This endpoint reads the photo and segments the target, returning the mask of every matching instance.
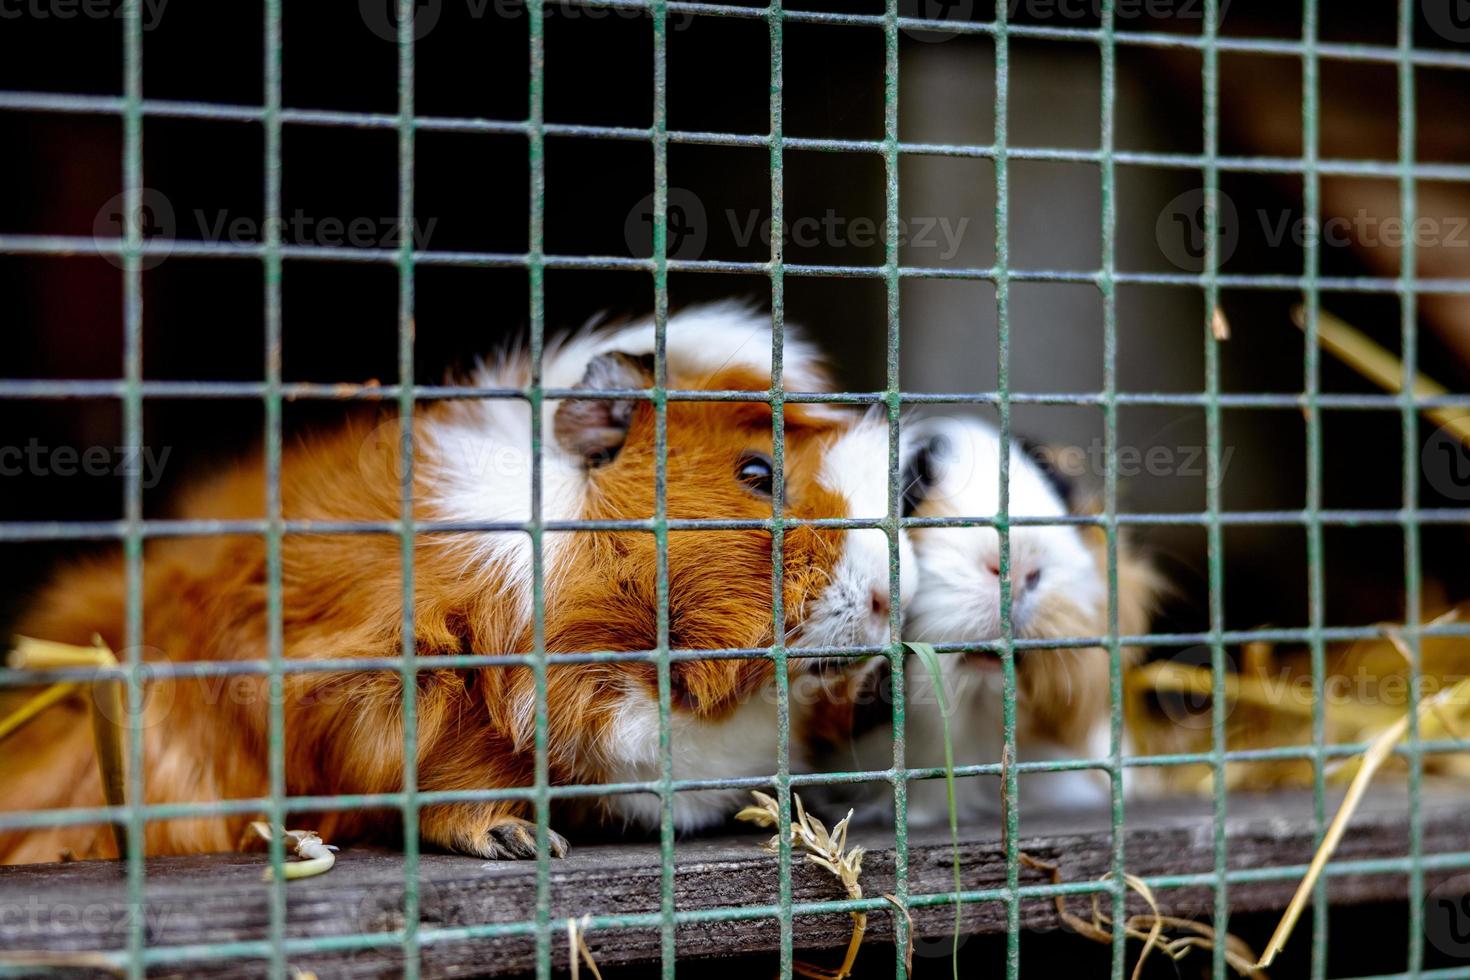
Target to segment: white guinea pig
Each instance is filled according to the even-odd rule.
[[[1104,559],[1098,532],[1077,526],[1024,524],[1010,527],[1011,626],[1014,639],[1079,639],[1106,635],[1108,606]],[[1064,647],[1016,650],[1017,751],[1020,762],[1106,757],[1109,750],[1109,660],[1101,647]],[[919,587],[907,609],[904,639],[940,644],[996,641],[1002,634],[999,532],[993,527],[917,527],[910,531],[919,566]],[[1000,510],[1000,437],[992,426],[973,418],[914,419],[903,427],[905,514],[918,517],[995,518]],[[940,654],[956,766],[999,763],[1003,754],[1003,670],[997,654]],[[906,672],[906,764],[913,769],[944,765],[942,720],[929,673],[910,655]],[[1064,518],[1069,512],[1064,484],[1014,443],[1009,449],[1009,515],[1013,518]],[[1098,769],[1020,776],[1022,805],[1059,807],[1100,805],[1108,799],[1107,775]],[[1120,626],[1123,633],[1143,630],[1152,586],[1146,567],[1120,554]],[[909,817],[913,824],[939,823],[948,818],[944,780],[919,780],[909,783]],[[996,814],[1000,805],[1000,780],[985,775],[957,782],[961,818]],[[853,749],[861,769],[881,769],[892,765],[892,725],[880,723],[857,736]],[[880,688],[881,666],[862,681],[871,690]],[[892,815],[890,798],[885,794],[873,811]]]

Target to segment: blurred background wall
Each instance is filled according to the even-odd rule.
[[[286,107],[383,114],[372,125],[286,125],[282,179],[288,243],[331,244],[361,219],[363,247],[382,247],[396,211],[396,46],[384,38],[385,3],[286,4],[283,103]],[[0,254],[0,375],[11,378],[120,378],[122,370],[121,271],[87,249],[70,258]],[[122,124],[117,116],[0,107],[0,235],[104,235],[121,184]],[[261,380],[264,276],[258,260],[172,256],[144,274],[145,375],[151,379]],[[287,260],[283,285],[286,380],[348,383],[397,379],[397,274],[391,265]],[[259,240],[264,142],[258,122],[149,117],[144,124],[144,183],[173,215],[150,232],[178,240]],[[528,157],[524,133],[425,130],[417,138],[416,224],[424,250],[522,253],[527,249]],[[516,1],[425,0],[417,53],[416,112],[423,118],[522,121],[528,104],[526,12]],[[633,11],[593,11],[550,3],[546,17],[547,121],[639,129],[651,125],[652,51],[648,19]],[[547,138],[546,250],[553,255],[646,255],[640,220],[653,187],[648,140]],[[668,38],[668,126],[675,131],[759,135],[769,131],[768,32],[761,20],[673,13]],[[259,4],[151,5],[144,49],[146,98],[259,106],[263,92]],[[874,141],[883,138],[883,33],[876,27],[788,23],[784,30],[786,136]],[[770,193],[766,147],[675,141],[668,150],[675,256],[763,262]],[[787,262],[872,267],[883,262],[883,157],[872,144],[865,152],[786,151]],[[902,384],[908,392],[991,392],[998,382],[994,285],[982,279],[905,278],[901,288]],[[982,155],[904,154],[899,168],[905,266],[983,269],[994,263],[995,166]],[[433,384],[526,329],[528,294],[525,270],[422,265],[417,274],[416,380]],[[900,139],[917,143],[989,145],[994,123],[994,51],[989,37],[905,33],[900,39]],[[1014,283],[1011,288],[1011,390],[1084,393],[1102,388],[1102,296],[1091,284]],[[1100,263],[1100,180],[1091,162],[1011,161],[1009,258],[1013,268],[1094,272]],[[114,17],[63,16],[43,2],[0,25],[0,91],[120,95],[121,23]],[[1098,148],[1100,55],[1088,41],[1012,40],[1008,136],[1013,147]],[[1118,289],[1118,384],[1124,392],[1200,392],[1204,386],[1205,309],[1195,286],[1126,284]],[[1197,155],[1203,149],[1199,50],[1119,46],[1116,149]],[[1301,157],[1301,62],[1295,55],[1220,54],[1220,153],[1234,157]],[[1128,406],[1120,410],[1119,445],[1169,463],[1124,469],[1119,505],[1130,512],[1200,512],[1205,506],[1202,409]],[[843,384],[869,391],[884,385],[885,287],[880,279],[786,276],[787,317],[832,349]],[[1305,506],[1305,423],[1298,409],[1227,409],[1223,422],[1226,509],[1291,510]],[[1306,539],[1300,526],[1225,530],[1226,626],[1306,625]],[[264,414],[251,400],[149,402],[144,439],[165,460],[146,510],[162,515],[183,481],[258,442]],[[1301,296],[1290,289],[1225,289],[1221,301],[1233,334],[1220,348],[1221,386],[1227,392],[1301,392],[1304,342],[1287,314]],[[1166,232],[1192,216],[1202,178],[1196,169],[1117,166],[1117,266],[1124,271],[1189,272],[1190,250]],[[1401,503],[1400,419],[1396,412],[1329,411],[1324,414],[1324,506],[1392,509]],[[1393,162],[1398,152],[1396,66],[1322,61],[1320,156]],[[1351,626],[1403,617],[1403,534],[1394,526],[1327,529],[1327,622]],[[1303,216],[1301,175],[1221,173],[1220,186],[1236,215],[1223,272],[1298,275],[1301,245],[1272,231]],[[66,476],[32,467],[0,481],[0,521],[120,518],[123,481],[115,474]],[[115,447],[121,440],[117,401],[77,399],[0,406],[0,447]],[[572,270],[546,275],[548,328],[651,310],[652,281],[645,272]],[[1416,156],[1450,165],[1470,162],[1464,71],[1419,67]],[[1207,625],[1204,529],[1170,525],[1137,532],[1176,584],[1160,629],[1195,630]],[[1421,298],[1420,366],[1454,390],[1464,390],[1470,334],[1464,295]],[[1418,249],[1421,275],[1470,279],[1470,251],[1450,240],[1453,217],[1470,214],[1464,183],[1421,182],[1418,210],[1442,218],[1443,237]],[[1101,442],[1101,411],[1094,406],[1016,406],[1016,432],[1085,451]],[[1393,5],[1358,0],[1322,4],[1323,41],[1395,44]],[[1322,177],[1323,216],[1395,216],[1399,189],[1392,178]],[[1422,534],[1429,601],[1466,595],[1462,526],[1427,526]],[[0,566],[0,617],[41,581],[51,562],[88,546],[10,545]],[[1397,351],[1399,306],[1393,294],[1323,293],[1322,304]],[[1234,0],[1220,28],[1224,37],[1299,38],[1301,21],[1294,5]],[[673,307],[733,295],[768,301],[766,276],[678,272],[669,277]],[[1323,275],[1395,276],[1398,250],[1357,236],[1320,251]],[[1199,33],[1201,4],[1181,1],[1120,14],[1121,31]],[[1095,27],[1087,3],[1013,3],[1014,24]],[[1415,44],[1457,58],[1467,43],[1434,14],[1416,25]],[[328,423],[349,408],[305,401],[286,407],[291,431]],[[1356,374],[1324,356],[1323,391],[1371,392]],[[1462,506],[1457,486],[1421,473],[1423,506]],[[959,3],[905,11],[932,17],[990,17],[988,5]],[[881,3],[816,3],[789,7],[881,14]],[[1101,487],[1100,461],[1082,467],[1081,483]]]

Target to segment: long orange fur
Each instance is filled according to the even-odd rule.
[[[268,796],[268,679],[259,673],[151,680],[145,714],[146,798],[149,803],[203,802]],[[256,536],[153,540],[146,550],[143,589],[143,659],[148,662],[261,660],[267,656],[267,574],[264,541]],[[367,534],[287,534],[281,554],[284,657],[292,661],[397,656],[402,648],[400,543],[395,535]],[[395,671],[287,673],[284,680],[285,776],[289,795],[391,793],[403,785],[400,678]],[[525,786],[533,781],[533,731],[524,706],[534,690],[529,668],[422,670],[417,682],[418,787],[425,791]],[[550,652],[647,650],[656,646],[655,538],[645,532],[577,532],[545,597],[545,646]],[[674,531],[668,544],[670,640],[675,648],[744,648],[771,643],[771,537],[761,530]],[[738,459],[746,450],[771,450],[771,409],[762,403],[674,402],[667,409],[669,517],[766,518],[771,505],[731,478]],[[503,570],[468,575],[452,534],[421,536],[413,552],[413,635],[418,656],[529,651],[533,642],[524,617],[514,614]],[[292,520],[391,521],[400,511],[397,451],[364,452],[369,441],[393,447],[371,423],[357,422],[293,446],[283,455],[281,487],[283,515]],[[84,704],[56,706],[8,744],[0,765],[1,807],[24,810],[95,806],[102,802]],[[550,770],[553,783],[601,782],[611,720],[629,678],[657,690],[652,663],[553,665],[548,672]],[[17,629],[24,634],[81,645],[97,632],[119,652],[125,643],[124,563],[114,556],[68,568],[40,593]],[[653,514],[654,412],[646,401],[636,409],[625,447],[615,460],[594,472],[582,518],[647,518]],[[716,722],[771,676],[770,661],[723,659],[674,664],[674,709]],[[799,517],[843,517],[844,501],[814,483],[822,443],[839,423],[803,405],[789,405],[785,412],[788,510]],[[497,802],[430,805],[420,812],[420,835],[432,845],[473,852],[491,827],[530,816],[527,803]],[[832,570],[841,546],[837,531],[798,527],[785,533],[785,607],[793,624]],[[264,472],[257,457],[196,487],[179,509],[185,518],[257,518],[264,514]],[[0,863],[116,856],[106,828],[90,825],[0,833]],[[149,821],[145,840],[149,855],[230,850],[252,814]],[[328,841],[401,840],[400,820],[392,809],[313,814],[312,822]],[[765,390],[770,378],[728,368],[710,377],[672,377],[671,387]],[[451,403],[424,409],[423,419],[448,418],[467,409]],[[420,472],[414,495],[422,501],[430,488]],[[437,517],[418,503],[418,519]]]

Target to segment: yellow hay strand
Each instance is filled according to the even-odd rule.
[[[1410,715],[1406,714],[1377,737],[1364,754],[1345,796],[1287,910],[1257,964],[1259,968],[1268,967],[1286,943],[1310,897],[1315,884],[1339,843],[1373,776],[1407,733]],[[1447,706],[1454,705],[1463,708],[1470,704],[1470,677],[1421,702],[1417,714],[1422,726],[1428,717]]]

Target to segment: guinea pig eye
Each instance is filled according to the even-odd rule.
[[[741,457],[736,469],[736,478],[752,491],[760,495],[770,497],[773,493],[774,472],[772,460],[763,454],[757,453],[750,453]]]

